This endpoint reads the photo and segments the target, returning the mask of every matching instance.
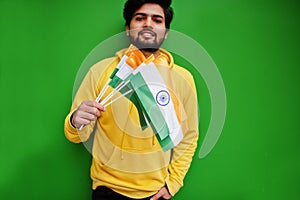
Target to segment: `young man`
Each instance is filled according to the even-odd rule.
[[[93,159],[91,169],[91,177],[93,181],[93,200],[126,199],[170,199],[183,185],[183,180],[188,170],[197,145],[198,131],[197,95],[193,79],[189,72],[173,63],[173,59],[170,53],[159,48],[168,34],[168,30],[173,16],[173,12],[170,6],[172,0],[129,0],[125,3],[124,16],[126,23],[126,32],[132,44],[129,48],[117,52],[115,57],[105,59],[97,63],[90,69],[77,92],[72,105],[71,111],[66,118],[64,128],[66,137],[71,141],[77,143],[87,141],[91,134],[95,132],[93,144]],[[95,101],[98,94],[103,88],[123,56],[131,51],[136,51],[140,58],[146,59],[151,57],[167,86],[169,92],[173,97],[172,102],[176,108],[176,113],[182,127],[183,137],[179,144],[171,150],[164,152],[161,147],[151,127],[141,128],[140,121],[141,116],[135,104],[124,97],[112,104],[106,107]],[[106,96],[114,89],[109,88]]]

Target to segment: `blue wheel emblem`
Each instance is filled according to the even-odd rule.
[[[159,105],[161,106],[165,106],[169,104],[170,100],[170,96],[168,92],[164,90],[162,90],[158,92],[156,96],[156,100]]]

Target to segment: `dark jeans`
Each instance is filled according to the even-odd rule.
[[[108,188],[103,186],[100,186],[95,189],[97,190],[93,190],[92,195],[92,200],[138,200],[136,199],[135,199],[127,197],[115,192],[112,190]],[[146,197],[148,198],[138,199],[141,200],[150,200],[151,197]],[[158,199],[161,200],[165,200],[162,198]]]

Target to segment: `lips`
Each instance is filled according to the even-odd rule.
[[[145,37],[152,37],[154,35],[152,33],[146,32],[142,32],[144,33],[140,33]]]
[[[139,32],[139,35],[144,36],[142,37],[148,38],[156,36],[156,33],[150,30],[143,30]]]

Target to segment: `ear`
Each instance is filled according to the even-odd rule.
[[[166,30],[165,34],[164,39],[168,39],[167,38],[169,32],[169,29],[166,29]]]
[[[130,29],[128,25],[126,25],[126,35],[129,36],[129,31]]]

